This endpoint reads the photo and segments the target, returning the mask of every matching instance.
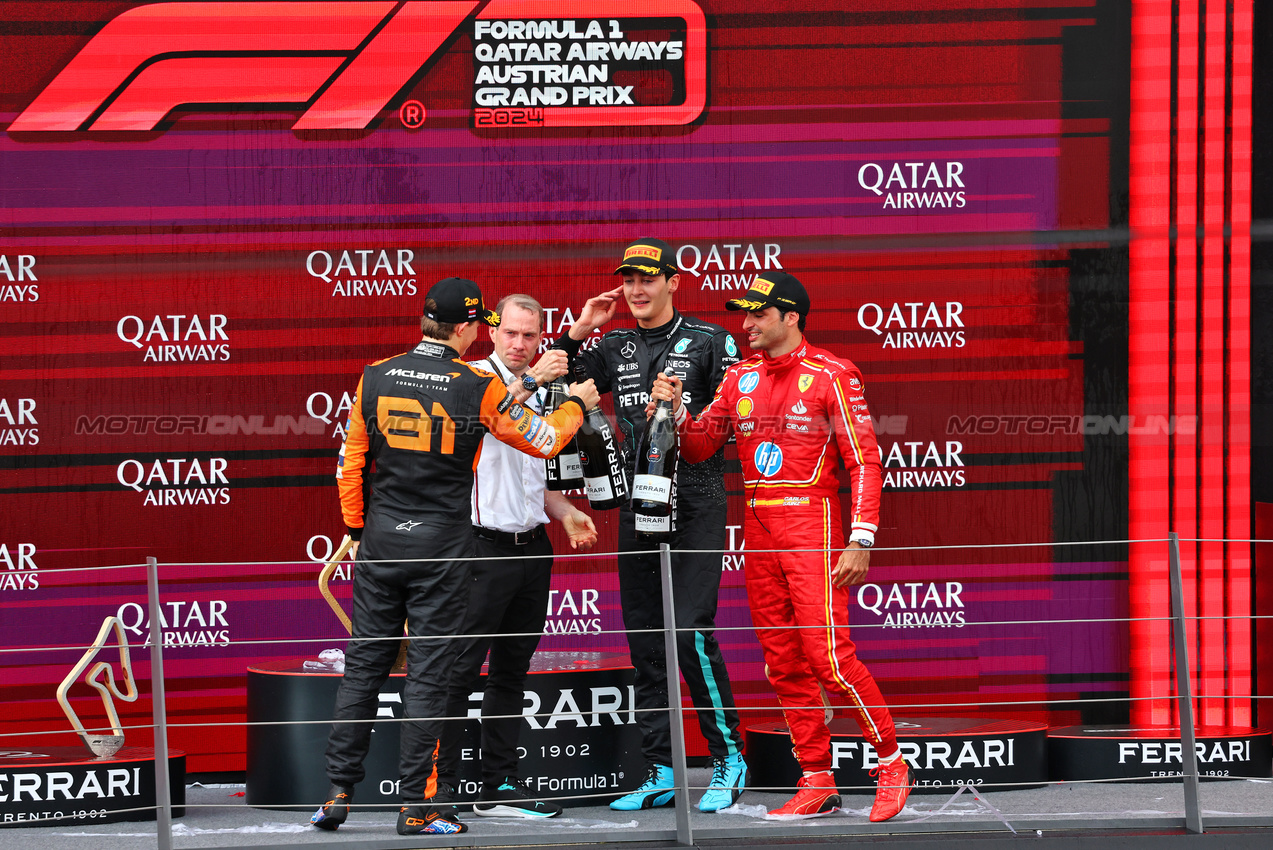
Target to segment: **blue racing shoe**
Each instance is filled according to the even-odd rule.
[[[401,807],[397,823],[397,832],[401,835],[444,834],[455,834],[467,832],[467,825],[447,813],[445,809],[440,810],[428,805],[416,805]]]
[[[709,787],[702,796],[698,806],[701,812],[715,812],[732,806],[741,796],[748,778],[748,768],[740,752],[731,756],[714,758],[712,779]]]
[[[670,766],[650,764],[647,769],[646,779],[636,790],[610,803],[610,808],[615,810],[632,811],[671,805],[674,795],[673,771]]]

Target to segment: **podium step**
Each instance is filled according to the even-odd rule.
[[[1183,761],[1179,727],[1136,727],[1109,725],[1059,727],[1049,731],[1048,738],[1050,772],[1053,780],[1070,781],[1120,779],[1172,780],[1183,775]],[[1202,778],[1269,777],[1273,771],[1273,732],[1251,727],[1199,727],[1195,734],[1199,773]]]
[[[954,789],[961,784],[1021,787],[1047,781],[1047,724],[1028,721],[988,719],[911,717],[895,719],[899,744],[917,779],[916,791]],[[802,773],[792,753],[790,735],[782,721],[751,725],[744,732],[747,759],[752,775],[751,787],[793,788]],[[839,717],[830,722],[832,767],[842,792],[873,793],[875,782],[868,772],[876,766],[876,753],[854,721]]]
[[[146,747],[124,747],[108,758],[97,758],[84,747],[23,747],[20,740],[8,744],[0,775],[0,828],[43,826],[60,827],[156,820],[155,749]],[[174,817],[184,816],[186,752],[170,749],[168,756],[170,794]]]

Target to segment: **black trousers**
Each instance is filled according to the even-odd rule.
[[[506,777],[518,777],[518,743],[523,721],[524,689],[530,663],[544,629],[549,597],[553,549],[546,534],[529,544],[517,546],[474,537],[477,558],[499,558],[503,560],[477,560],[472,563],[468,608],[462,634],[519,634],[515,637],[479,637],[463,641],[450,678],[446,710],[448,717],[465,717],[480,677],[481,667],[489,652],[489,667],[481,707],[481,775],[484,786],[499,785]],[[462,721],[449,721],[444,729],[439,756],[439,779],[456,786],[460,763]]]
[[[400,723],[400,792],[403,803],[419,802],[432,794],[436,778],[435,759],[445,708],[448,679],[459,644],[453,636],[459,634],[468,602],[470,559],[474,552],[469,522],[422,522],[414,527],[401,518],[369,515],[360,546],[353,581],[353,633],[345,659],[346,667],[336,697],[333,726],[326,753],[328,779],[334,783],[354,786],[365,777],[364,761],[369,747],[379,694],[396,659],[406,620],[410,638],[403,708],[404,721]],[[449,559],[441,561],[409,561],[416,558]]]
[[[679,671],[686,681],[702,732],[714,758],[741,753],[742,739],[727,670],[714,634],[725,543],[726,506],[705,500],[690,500],[683,497],[677,500],[677,529],[671,540],[672,549],[710,550],[692,553],[671,553],[675,627],[694,630],[677,633]],[[672,765],[668,692],[669,686],[663,634],[656,632],[627,635],[635,676],[635,698],[644,756],[648,762]],[[635,540],[633,513],[626,507],[620,508],[618,575],[623,616],[626,629],[662,629],[664,624],[657,544]]]

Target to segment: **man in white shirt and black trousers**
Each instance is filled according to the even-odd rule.
[[[573,549],[586,550],[596,542],[597,532],[592,519],[573,505],[563,494],[545,489],[545,461],[509,449],[496,439],[484,439],[476,468],[472,499],[473,530],[478,559],[473,564],[469,603],[462,633],[474,635],[514,634],[518,637],[478,637],[462,642],[449,684],[446,716],[465,717],[489,649],[490,658],[481,711],[481,789],[473,809],[477,815],[501,817],[554,817],[563,811],[557,804],[533,799],[518,775],[518,745],[528,668],[544,628],[549,597],[553,550],[544,526],[551,519],[561,522]],[[544,384],[567,371],[565,352],[549,351],[531,369],[530,360],[538,350],[543,330],[544,308],[530,296],[518,294],[504,297],[495,308],[503,321],[490,331],[495,353],[472,365],[496,373],[526,407],[541,414],[545,395]],[[441,739],[438,766],[439,782],[458,786],[462,721],[448,720]]]

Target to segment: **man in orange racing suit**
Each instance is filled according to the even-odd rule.
[[[743,327],[755,355],[729,368],[711,403],[694,420],[680,404],[679,381],[660,376],[651,397],[674,402],[680,424],[681,454],[691,464],[713,454],[735,433],[746,488],[746,583],[753,622],[763,649],[769,678],[781,702],[803,775],[795,796],[773,814],[811,816],[835,811],[841,802],[831,769],[830,740],[819,689],[846,697],[864,734],[879,754],[877,795],[869,819],[883,822],[901,812],[914,781],[898,747],[893,722],[876,682],[858,658],[847,625],[849,587],[864,582],[880,514],[881,461],[857,366],[809,344],[802,335],[811,301],[797,278],[780,270],[758,274],[745,296],[727,302],[728,309],[746,311]],[[850,474],[852,497],[849,543],[845,546],[836,472],[841,458]]]
[[[351,537],[359,542],[353,585],[353,632],[337,697],[326,756],[330,790],[327,801],[310,820],[318,828],[334,830],[347,818],[355,784],[362,780],[380,690],[390,673],[406,619],[409,639],[400,756],[401,809],[396,830],[403,835],[465,832],[453,806],[454,792],[437,781],[435,759],[453,661],[460,642],[446,637],[459,634],[468,602],[470,560],[475,556],[470,509],[474,470],[486,432],[524,452],[545,458],[554,456],[580,427],[585,409],[600,399],[591,381],[571,386],[572,397],[551,416],[542,417],[519,405],[498,377],[459,360],[476,338],[480,324],[498,326],[499,316],[483,307],[480,289],[472,281],[449,277],[435,284],[426,295],[421,341],[413,350],[365,367],[350,415],[337,473],[343,517]],[[369,503],[364,511],[363,472],[369,458],[375,462]]]

